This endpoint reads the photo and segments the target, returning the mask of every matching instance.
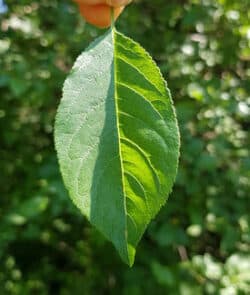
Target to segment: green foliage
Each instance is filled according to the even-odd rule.
[[[178,129],[174,111],[166,84],[156,66],[148,54],[136,43],[118,32],[112,27],[106,34],[94,41],[78,59],[64,85],[63,97],[58,111],[55,128],[55,140],[61,169],[66,186],[72,199],[76,205],[90,221],[94,225],[114,244],[126,264],[133,265],[137,245],[149,222],[156,214],[164,203],[172,187],[176,174],[179,151],[179,140]]]
[[[82,22],[74,5],[68,0],[44,0],[38,1],[8,0],[9,13],[1,16],[0,45],[0,197],[0,294],[150,294],[191,295],[202,294],[249,294],[249,254],[250,249],[249,220],[250,163],[249,148],[250,108],[249,104],[250,78],[249,0],[184,0],[153,0],[137,1],[126,10],[117,23],[119,29],[143,45],[156,60],[169,84],[175,101],[182,140],[182,148],[177,181],[168,204],[150,225],[139,245],[138,255],[132,269],[123,265],[111,246],[89,224],[71,203],[66,193],[58,170],[52,134],[56,109],[60,99],[63,82],[77,56],[101,32]]]

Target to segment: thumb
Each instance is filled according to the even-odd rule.
[[[118,7],[127,5],[127,4],[132,1],[127,0],[106,0],[106,2],[109,6]]]

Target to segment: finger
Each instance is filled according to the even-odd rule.
[[[124,5],[130,4],[128,3],[132,1],[128,0],[106,0],[105,2],[109,5],[115,7],[126,6]]]
[[[81,4],[89,5],[106,4],[111,6],[116,7],[124,6],[130,3],[132,1],[130,0],[75,0],[75,2],[77,2]]]
[[[81,13],[86,20],[88,22],[100,28],[105,28],[110,26],[111,24],[111,11],[110,6],[104,4],[92,5],[79,4],[79,8]],[[115,7],[114,10],[115,19],[118,17],[124,8],[125,7]]]
[[[106,2],[106,0],[74,0],[74,1],[79,3],[80,4],[90,5],[105,4]]]

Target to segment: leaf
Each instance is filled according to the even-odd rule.
[[[61,170],[65,184],[74,203],[90,221],[94,225],[113,243],[123,260],[131,266],[134,261],[136,247],[150,220],[154,217],[166,200],[171,190],[176,175],[179,152],[179,135],[176,119],[169,92],[159,70],[145,50],[136,43],[118,32],[113,28],[100,38],[93,42],[87,50],[80,55],[64,85],[63,96],[56,119],[55,130],[55,141]]]

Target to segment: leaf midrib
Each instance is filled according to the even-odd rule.
[[[118,139],[118,146],[120,163],[121,175],[121,180],[122,190],[124,201],[124,210],[125,224],[124,237],[126,245],[126,252],[129,266],[133,265],[133,261],[130,261],[128,250],[127,229],[127,215],[126,198],[124,175],[123,162],[122,158],[121,143],[120,127],[119,111],[117,89],[117,85],[116,64],[116,37],[115,39],[116,31],[114,25],[112,25],[111,30],[112,34],[113,50],[113,67],[114,87],[114,98],[115,108],[116,124]]]

